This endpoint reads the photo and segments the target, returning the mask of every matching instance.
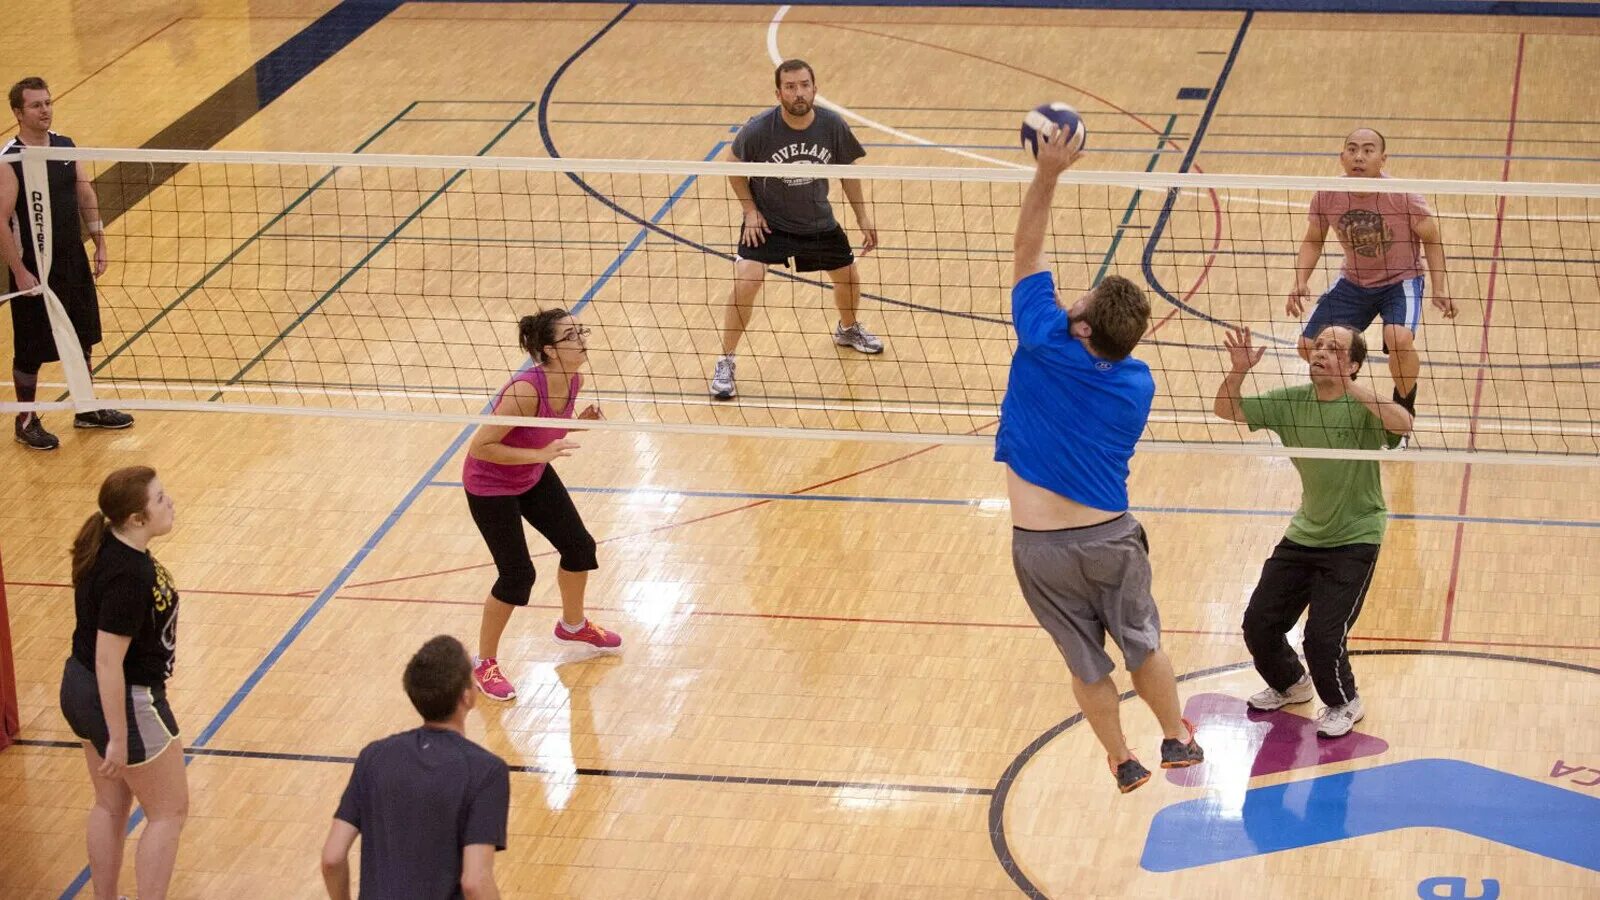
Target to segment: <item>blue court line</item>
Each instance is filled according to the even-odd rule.
[[[976,508],[988,503],[1000,503],[1004,498],[929,498],[825,494],[695,490],[678,490],[655,487],[592,487],[567,485],[570,492],[587,494],[659,497],[675,496],[724,499],[913,505]],[[1600,528],[1600,520],[1572,520],[1391,512],[1388,518],[1395,520],[1526,526],[1535,527]],[[1145,514],[1210,515],[1250,517],[1288,518],[1294,514],[1294,509],[1188,507],[1180,506],[1135,506],[1129,508],[1132,512]],[[438,488],[462,488],[461,481],[433,481],[426,486]]]

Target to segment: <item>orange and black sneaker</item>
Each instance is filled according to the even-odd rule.
[[[1160,747],[1161,759],[1161,767],[1165,769],[1189,767],[1204,762],[1204,752],[1195,739],[1195,728],[1189,720],[1183,718],[1182,722],[1189,735],[1187,742],[1176,739],[1164,739]]]
[[[1151,778],[1151,772],[1142,765],[1131,753],[1128,759],[1120,763],[1110,763],[1110,767],[1120,792],[1125,794],[1141,786]]]

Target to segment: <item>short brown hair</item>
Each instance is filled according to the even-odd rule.
[[[49,90],[47,83],[41,77],[31,76],[22,79],[11,87],[9,93],[9,101],[12,109],[19,110],[23,108],[23,95],[25,90]]]
[[[403,686],[414,707],[426,722],[444,722],[451,718],[464,691],[468,689],[471,682],[472,664],[463,645],[453,636],[439,635],[426,642],[408,662],[403,675]]]
[[[1143,291],[1127,278],[1113,275],[1106,278],[1095,288],[1082,318],[1090,326],[1089,345],[1096,355],[1115,361],[1128,357],[1148,329],[1151,307]]]
[[[806,70],[814,85],[816,80],[814,70],[806,61],[796,58],[783,60],[777,67],[774,75],[775,89],[781,89],[783,73],[801,70]]]

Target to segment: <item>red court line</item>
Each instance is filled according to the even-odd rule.
[[[616,543],[647,536],[748,510],[776,502],[770,499],[762,499],[690,519],[670,522],[638,532],[601,539],[596,544]],[[788,492],[792,496],[806,494],[904,461],[941,448],[942,444],[934,444],[874,465]],[[492,562],[455,567],[377,580],[349,583],[347,588],[362,588],[492,567]],[[967,434],[975,434],[998,423],[990,422],[970,430]],[[554,549],[531,555],[536,559],[555,555]]]
[[[1486,373],[1490,328],[1495,297],[1502,244],[1506,198],[1502,194],[1498,200],[1483,319],[1480,331],[1480,347],[1473,399],[1469,417],[1468,451],[1475,449],[1479,416]],[[1501,181],[1509,181],[1520,92],[1520,79],[1524,64],[1526,33],[1521,33],[1518,39]],[[1441,639],[1450,640],[1458,586],[1465,523],[1457,522],[1455,531],[1449,577],[1441,630]],[[1471,482],[1472,465],[1468,462],[1463,473],[1457,515],[1466,516]]]
[[[831,622],[853,624],[879,624],[1019,630],[1032,630],[1040,627],[1032,622],[1004,622],[973,620],[937,620],[906,618],[864,617],[691,609],[685,615],[697,617],[786,621]],[[1462,645],[1590,651],[1600,651],[1600,645],[1574,645],[1534,642],[1363,636],[1351,635],[1350,641]],[[479,607],[482,600],[416,597],[373,596],[339,593],[334,599],[353,601]],[[307,592],[242,591],[183,587],[179,593],[195,595],[244,596],[286,598],[302,598]],[[1162,633],[1204,636],[1238,636],[1239,632],[1210,629],[1164,628]],[[5,581],[6,586],[35,587],[69,590],[74,586],[65,582]],[[626,612],[619,606],[590,606],[597,611]],[[559,604],[528,604],[529,608],[558,610]]]

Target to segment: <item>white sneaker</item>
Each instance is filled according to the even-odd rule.
[[[1317,716],[1318,725],[1317,730],[1318,735],[1325,738],[1341,737],[1349,733],[1364,716],[1364,710],[1361,699],[1358,697],[1345,704],[1323,709]]]
[[[883,345],[880,339],[869,332],[858,321],[847,328],[838,323],[833,334],[834,343],[840,346],[848,346],[864,354],[877,354],[883,352]]]
[[[1260,711],[1276,710],[1288,705],[1308,702],[1314,695],[1314,685],[1309,675],[1304,675],[1286,691],[1282,692],[1268,688],[1251,696],[1247,702],[1250,708]]]
[[[717,360],[713,377],[710,384],[710,395],[714,398],[720,400],[727,400],[733,398],[736,394],[735,377],[735,360],[728,356],[722,356]]]

